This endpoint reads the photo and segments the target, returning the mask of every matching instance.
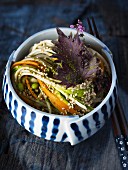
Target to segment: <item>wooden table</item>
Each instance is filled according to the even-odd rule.
[[[119,95],[128,120],[128,66],[128,0],[105,0],[107,1],[99,0],[73,0],[75,1],[67,0],[38,0],[34,1],[30,0],[1,0],[0,3],[0,73],[0,87],[2,84],[2,76],[5,65],[12,51],[16,49],[27,37],[37,32],[51,27],[64,26],[70,27],[69,25],[76,22],[78,18],[81,19],[88,30],[87,26],[86,17],[90,16],[94,16],[99,30],[102,36],[104,41],[111,50],[114,56],[114,60],[117,71],[119,83]],[[16,122],[8,111],[5,104],[2,100],[2,92],[0,88],[0,158],[0,170],[61,170],[121,170],[120,162],[113,135],[110,119],[106,124],[97,134],[75,146],[72,146],[68,143],[57,143],[41,139],[29,133]]]

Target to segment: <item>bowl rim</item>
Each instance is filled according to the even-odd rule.
[[[106,96],[98,106],[94,108],[94,109],[83,116],[81,117],[78,116],[80,115],[74,115],[68,116],[56,114],[49,113],[47,112],[41,111],[35,108],[24,102],[18,95],[14,89],[14,88],[11,81],[10,72],[10,68],[6,68],[9,69],[9,82],[8,82],[10,85],[11,91],[15,94],[17,99],[20,100],[21,104],[23,102],[23,105],[27,105],[27,107],[28,107],[37,113],[42,114],[42,113],[48,115],[48,116],[64,118],[79,118],[79,120],[85,118],[89,117],[94,113],[98,111],[108,100],[112,93],[116,83],[116,77],[117,79],[115,67],[114,63],[112,59],[112,54],[108,47],[101,41],[92,35],[86,32],[84,32],[84,37],[88,36],[86,37],[93,39],[97,44],[101,46],[101,52],[105,53],[106,56],[109,62],[111,70],[112,76],[111,82],[111,86]],[[21,49],[27,45],[31,40],[40,35],[46,33],[50,31],[56,31],[56,28],[50,28],[38,32],[32,35],[25,40],[17,49],[14,53],[12,59],[14,62],[16,58]],[[62,31],[67,30],[69,31],[70,30],[74,32],[75,34],[76,30],[75,29],[64,27],[59,27]],[[10,62],[12,62],[11,60]]]

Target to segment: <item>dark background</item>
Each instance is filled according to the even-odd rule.
[[[88,32],[86,18],[92,16],[94,17],[99,31],[103,39],[103,40],[113,53],[113,59],[117,70],[119,85],[119,96],[128,121],[128,46],[128,0],[59,0],[35,0],[37,1],[29,0],[0,0],[0,102],[0,170],[61,170],[121,170],[120,161],[114,140],[112,128],[110,119],[106,124],[99,132],[90,138],[75,146],[71,146],[67,143],[57,143],[41,139],[29,133],[16,122],[8,111],[5,104],[2,100],[2,94],[1,90],[2,82],[2,76],[5,65],[12,51],[16,49],[27,37],[37,32],[48,28],[60,26],[65,26],[69,27],[69,25],[76,22],[78,18],[83,22]]]

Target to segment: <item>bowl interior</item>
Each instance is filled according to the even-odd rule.
[[[104,50],[104,46],[105,47],[108,49],[104,43],[103,43],[99,40],[93,36],[87,33],[84,33],[84,37],[83,38],[85,39],[85,43],[90,45],[93,49],[97,51],[107,59],[110,65],[110,67],[112,74],[112,84],[107,96],[105,98],[98,106],[86,115],[85,116],[89,115],[93,113],[99,109],[100,109],[101,106],[107,101],[111,94],[115,85],[116,79],[116,73],[115,69],[111,56],[108,51]],[[57,33],[56,28],[51,28],[37,33],[28,38],[27,40],[23,42],[15,52],[14,55],[13,60],[16,61],[23,59],[28,53],[30,48],[36,43],[38,43],[43,40],[47,39],[54,40],[58,38],[58,34]],[[59,28],[67,35],[68,35],[72,32],[74,35],[76,32],[76,30],[68,28]]]

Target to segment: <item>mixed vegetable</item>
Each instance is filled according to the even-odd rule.
[[[82,116],[94,109],[104,98],[108,92],[111,84],[111,74],[109,66],[106,60],[97,52],[89,47],[86,46],[84,41],[81,40],[79,34],[66,36],[61,30],[57,28],[58,36],[58,40],[53,42],[50,40],[45,40],[40,42],[36,44],[31,48],[29,53],[23,60],[13,63],[11,67],[11,77],[13,85],[18,95],[27,103],[33,107],[42,111],[51,113],[55,114],[70,115],[78,115]]]

